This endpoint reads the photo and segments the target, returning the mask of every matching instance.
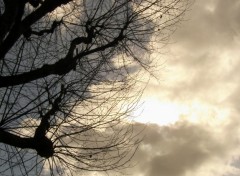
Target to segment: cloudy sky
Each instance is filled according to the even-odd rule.
[[[151,80],[147,88],[143,97],[145,103],[143,106],[144,110],[138,119],[139,123],[135,125],[141,128],[143,126],[142,122],[148,122],[148,126],[145,132],[146,136],[135,158],[137,166],[131,169],[130,175],[137,176],[236,176],[240,175],[240,84],[240,0],[197,0],[191,8],[181,26],[172,38],[173,43],[168,46],[166,54],[159,56],[159,60],[164,63],[159,71],[159,81]],[[140,113],[141,109],[135,113]]]

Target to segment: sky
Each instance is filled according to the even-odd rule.
[[[240,176],[240,68],[240,0],[196,0],[187,13],[185,19],[181,24],[171,38],[172,43],[167,46],[166,53],[158,56],[158,60],[163,63],[158,73],[159,80],[152,79],[149,83],[142,98],[142,102],[146,102],[135,113],[139,116],[135,125],[136,128],[143,128],[146,123],[145,137],[133,161],[137,164],[127,173],[134,176]]]
[[[137,130],[145,128],[144,134],[145,136],[132,162],[135,166],[128,169],[126,173],[131,176],[240,176],[240,0],[195,0],[195,2],[186,14],[185,19],[178,28],[176,32],[172,35],[170,44],[164,48],[164,54],[160,54],[155,56],[161,66],[156,74],[158,79],[152,78],[146,88],[141,101],[143,104],[135,113],[137,117],[134,126]],[[101,175],[91,173],[90,175]]]

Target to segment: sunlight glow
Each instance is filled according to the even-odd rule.
[[[136,120],[143,123],[156,123],[160,125],[166,125],[178,121],[180,116],[186,111],[186,108],[183,107],[179,105],[169,102],[162,102],[157,99],[153,98],[149,98],[143,103],[142,108],[137,110],[136,113],[137,116]]]
[[[187,103],[179,103],[167,101],[162,101],[156,98],[146,98],[144,104],[134,113],[137,117],[135,120],[142,123],[155,123],[159,125],[168,125],[173,124],[180,120],[189,121],[187,122],[206,124],[212,126],[216,126],[220,125],[224,123],[228,120],[227,117],[229,117],[230,111],[229,109],[221,108],[221,109],[215,105],[207,104],[203,102],[195,101],[193,100]]]

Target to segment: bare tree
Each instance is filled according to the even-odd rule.
[[[138,135],[133,131],[131,123],[128,117],[134,109],[138,99],[141,94],[141,89],[136,88],[137,77],[140,69],[150,70],[150,59],[145,55],[153,50],[156,43],[165,43],[170,35],[174,30],[176,25],[181,19],[188,6],[188,0],[0,0],[0,143],[0,175],[74,175],[74,171],[81,170],[106,171],[125,167],[134,154],[140,141]]]

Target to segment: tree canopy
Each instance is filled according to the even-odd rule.
[[[0,175],[74,175],[75,170],[104,171],[125,168],[134,154],[140,141],[138,133],[134,131],[129,118],[136,105],[142,89],[136,86],[142,70],[148,71],[151,67],[151,58],[147,57],[154,49],[156,43],[167,43],[170,34],[175,30],[177,24],[182,18],[189,4],[188,0],[16,0],[0,0],[0,151]]]

